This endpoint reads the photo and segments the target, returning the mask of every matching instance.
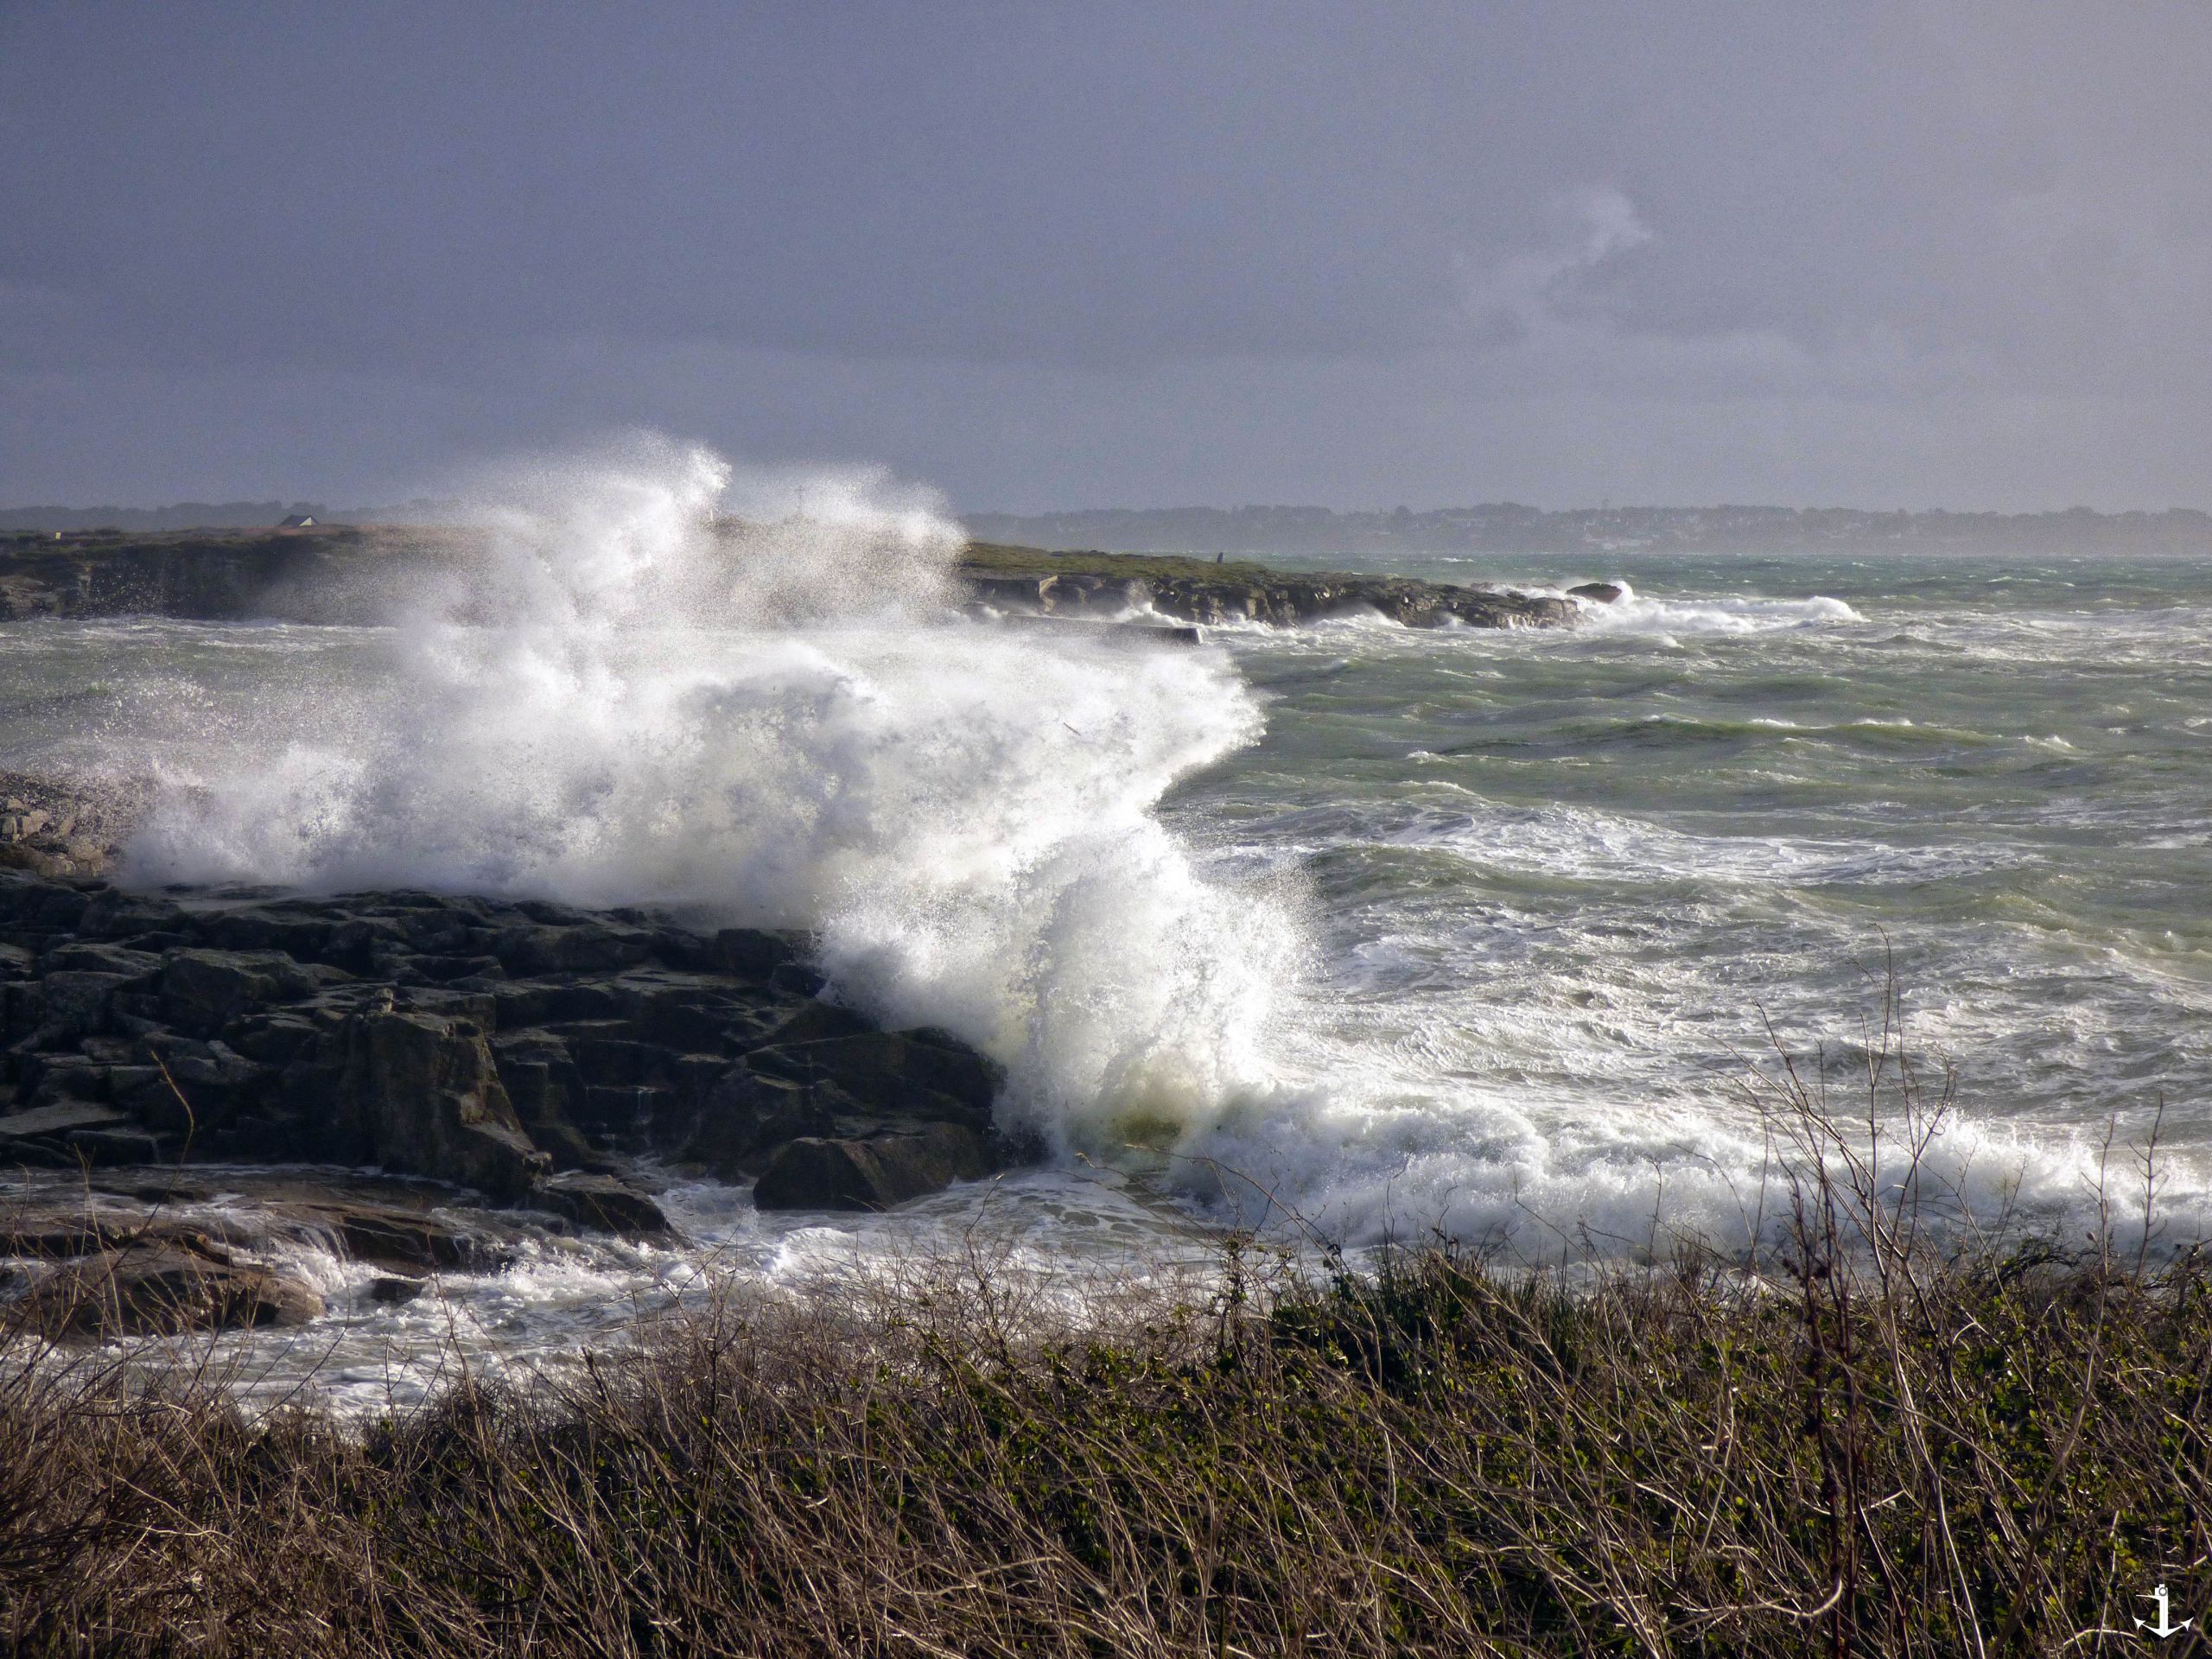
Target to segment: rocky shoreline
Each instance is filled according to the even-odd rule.
[[[733,927],[703,933],[664,914],[404,890],[326,897],[252,889],[131,891],[107,879],[149,793],[135,785],[0,772],[0,1328],[70,1338],[303,1322],[322,1310],[314,1287],[278,1267],[283,1243],[310,1242],[378,1269],[378,1298],[404,1303],[436,1271],[498,1269],[522,1228],[678,1242],[654,1193],[671,1173],[747,1184],[763,1210],[878,1211],[1006,1167],[1035,1150],[995,1122],[1002,1077],[989,1059],[942,1030],[887,1031],[823,998],[804,938]],[[200,620],[372,620],[397,587],[469,556],[461,532],[351,530],[0,542],[0,619],[156,614]],[[975,546],[959,569],[975,612],[1041,626],[1148,616],[1157,634],[1196,639],[1156,620],[1287,625],[1363,608],[1414,626],[1548,627],[1573,621],[1575,601],[1381,577],[1295,575],[1255,568]]]
[[[135,537],[79,534],[0,537],[0,621],[35,617],[94,618],[141,614],[208,620],[256,619],[335,624],[374,620],[410,573],[457,568],[468,556],[471,537],[457,530],[372,526],[259,532],[196,531]],[[1292,625],[1369,610],[1409,626],[1570,627],[1580,613],[1573,600],[1383,575],[1289,573],[1252,564],[1093,553],[1065,553],[971,543],[956,571],[973,603],[1056,616],[1106,618],[1135,609],[1185,623]],[[724,533],[741,541],[747,527],[730,524]]]
[[[1290,626],[1346,613],[1372,612],[1406,626],[1422,628],[1452,626],[1491,629],[1569,626],[1577,620],[1577,607],[1568,601],[1490,588],[1452,586],[1398,577],[1237,571],[1122,574],[1112,568],[1117,556],[1090,556],[1087,569],[1007,572],[972,563],[963,567],[963,577],[977,601],[1058,616],[1104,618],[1137,610],[1198,625],[1251,624]],[[1154,566],[1165,561],[1130,559],[1131,566]],[[1083,563],[1082,556],[1048,556]]]
[[[936,1030],[887,1031],[825,1000],[800,937],[744,929],[694,932],[660,915],[407,891],[320,898],[234,890],[131,893],[95,878],[58,879],[17,868],[0,877],[0,1170],[73,1172],[67,1197],[32,1179],[10,1214],[0,1205],[0,1255],[20,1262],[16,1319],[71,1334],[297,1321],[317,1311],[312,1292],[232,1255],[237,1243],[178,1214],[166,1197],[270,1165],[323,1167],[257,1224],[263,1236],[305,1230],[346,1254],[413,1274],[461,1265],[480,1246],[420,1210],[339,1198],[361,1170],[442,1184],[446,1205],[531,1214],[538,1224],[671,1241],[674,1231],[652,1196],[661,1171],[746,1181],[764,1209],[874,1211],[1005,1167],[1027,1150],[994,1127],[998,1069],[957,1038]]]

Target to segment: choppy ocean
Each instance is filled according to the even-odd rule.
[[[1786,1054],[1846,1116],[1868,1117],[1867,1049],[1902,1044],[1947,1111],[1927,1158],[1948,1203],[2086,1227],[2099,1174],[2140,1212],[2140,1152],[2158,1126],[2159,1202],[2171,1236],[2202,1230],[2212,1195],[2212,575],[2193,563],[1872,554],[1709,558],[1618,550],[1557,558],[1393,559],[1396,573],[1551,590],[1602,577],[1630,590],[1573,632],[1412,631],[1356,615],[1294,631],[1217,630],[1199,650],[1134,649],[994,630],[935,607],[919,580],[887,610],[882,581],[850,585],[838,539],[816,537],[760,606],[688,607],[687,487],[527,521],[457,624],[431,606],[378,629],[116,620],[0,626],[0,765],[107,769],[162,781],[125,878],[525,891],[816,929],[837,994],[891,1020],[950,1026],[997,1053],[1014,1079],[1005,1112],[1046,1132],[1052,1166],[872,1221],[758,1216],[741,1190],[678,1179],[669,1203],[695,1243],[683,1251],[572,1243],[409,1309],[369,1307],[345,1263],[312,1262],[338,1310],[270,1364],[278,1382],[311,1357],[340,1395],[419,1387],[409,1366],[455,1333],[510,1358],[589,1342],[719,1271],[766,1280],[982,1234],[1040,1270],[1125,1265],[1184,1248],[1187,1224],[1259,1220],[1355,1244],[1443,1233],[1536,1258],[1643,1247],[1678,1230],[1739,1243],[1770,1203],[1775,1151],[1751,1076]],[[950,545],[938,531],[865,522],[925,563]],[[1900,1103],[1887,1086],[1871,1097],[1875,1130]]]

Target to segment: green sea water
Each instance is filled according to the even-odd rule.
[[[1967,1202],[2078,1217],[2095,1181],[2140,1184],[2131,1160],[2157,1135],[2163,1204],[2175,1227],[2200,1226],[2212,1170],[2212,575],[2195,563],[1974,556],[1694,557],[1621,550],[1567,558],[1395,559],[1395,572],[1548,590],[1605,577],[1630,590],[1570,631],[1414,631],[1354,615],[1296,630],[1223,630],[1172,673],[1099,665],[1041,698],[1035,720],[1007,705],[1045,658],[998,662],[948,636],[857,648],[875,701],[931,712],[781,755],[776,788],[803,792],[813,768],[863,774],[868,798],[943,815],[915,859],[995,858],[1053,817],[1054,858],[1105,857],[1081,820],[1117,769],[1142,772],[1128,832],[1173,843],[1080,874],[1020,923],[1026,954],[1059,952],[1047,989],[989,990],[1098,1017],[1035,1027],[1028,1045],[1151,1039],[1131,1025],[1188,1023],[1238,1061],[1184,1068],[1160,1109],[1184,1126],[1163,1190],[1202,1208],[1221,1169],[1233,1193],[1352,1243],[1436,1229],[1465,1238],[1648,1240],[1655,1226],[1739,1236],[1768,1202],[1775,1163],[1750,1079],[1788,1058],[1843,1116],[1867,1116],[1866,1052],[1902,1044],[1948,1111],[1930,1167]],[[656,645],[633,664],[623,723],[591,734],[595,695],[580,680],[550,715],[529,673],[410,704],[381,631],[125,621],[15,624],[0,633],[7,762],[165,768],[226,808],[179,819],[142,878],[421,880],[621,898],[630,872],[647,899],[716,879],[710,833],[685,831],[677,861],[653,838],[713,792],[744,795],[762,749],[700,762],[720,739],[694,680],[734,671],[712,651]],[[1029,1054],[1044,1109],[1079,1127],[1085,1085],[1137,1063]],[[876,997],[903,1017],[991,1021],[963,1001],[977,963]],[[950,901],[924,893],[850,953],[857,963],[918,960],[914,918]],[[1184,907],[1137,902],[1179,847],[1205,886]],[[986,674],[977,738],[938,703],[960,675]],[[903,843],[875,823],[850,831],[879,887]],[[382,779],[442,729],[435,787]],[[1125,725],[1127,756],[1095,752],[1089,728]],[[853,849],[810,848],[809,881]],[[1065,934],[1073,893],[1100,914]],[[544,774],[566,791],[520,809]],[[342,842],[338,866],[295,854]],[[1109,973],[1070,958],[1121,950]],[[1065,1141],[1094,1159],[1111,1135]],[[564,836],[552,862],[522,854]]]
[[[1267,734],[1177,794],[1172,819],[1226,858],[1282,872],[1310,894],[1319,965],[1288,1043],[1313,1077],[1334,1077],[1325,1129],[1271,1156],[1264,1127],[1238,1149],[1344,1231],[1514,1230],[1529,1217],[1630,1236],[1656,1216],[1726,1231],[1758,1183],[1745,1077],[1788,1052],[1846,1115],[1867,1111],[1864,1057],[1891,1007],[1936,1096],[1949,1067],[1956,1099],[1940,1163],[1984,1201],[2077,1207],[2111,1137],[2107,1180],[2140,1182],[2130,1150],[2162,1144],[2164,1196],[2178,1224],[2195,1225],[2212,1112],[2212,574],[2195,562],[1889,556],[1693,557],[1617,552],[1559,559],[1395,560],[1399,573],[1547,588],[1610,577],[1630,590],[1573,633],[1418,632],[1355,619],[1292,634],[1238,633],[1230,648],[1266,700]]]
[[[878,1218],[760,1214],[745,1191],[671,1172],[661,1200],[689,1240],[679,1249],[548,1236],[505,1273],[448,1275],[439,1300],[395,1310],[372,1301],[364,1266],[315,1251],[290,1264],[321,1287],[333,1311],[287,1347],[252,1347],[250,1388],[278,1394],[302,1382],[363,1411],[433,1387],[454,1336],[492,1366],[574,1352],[729,1273],[776,1282],[991,1240],[1001,1265],[1053,1278],[1190,1262],[1189,1224],[1241,1221],[1358,1244],[1442,1234],[1529,1259],[1646,1250],[1678,1233],[1735,1244],[1772,1220],[1789,1150],[1758,1109],[1784,1058],[1831,1110],[1894,1147],[1912,1127],[1894,1085],[1868,1092],[1867,1052],[1903,1045],[1941,1111],[1918,1190],[1936,1213],[2016,1211],[2070,1232],[2094,1224],[2101,1181],[2123,1230],[2139,1218],[2147,1147],[2164,1239],[2201,1236],[2212,1214],[2212,575],[2193,563],[1870,556],[1700,558],[1615,552],[1569,558],[1395,561],[1402,573],[1548,590],[1609,577],[1630,590],[1570,631],[1416,631],[1355,615],[1303,628],[1216,630],[1200,650],[1131,652],[913,613],[782,631],[672,632],[520,607],[510,630],[309,627],[134,619],[0,625],[0,765],[156,778],[161,800],[124,879],[548,892],[588,902],[696,902],[714,913],[817,925],[841,990],[891,1020],[951,1024],[1016,1067],[1018,1110],[1052,1133],[1048,1164]],[[1165,1127],[1139,1154],[1116,1149],[1131,1098]],[[250,1224],[250,1179],[209,1212]]]

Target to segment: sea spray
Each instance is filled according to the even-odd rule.
[[[1009,1107],[1061,1145],[1109,1152],[1132,1138],[1171,1142],[1267,1084],[1266,1031],[1297,941],[1284,908],[1206,875],[1154,812],[1174,781],[1257,737],[1257,704],[1222,655],[996,631],[949,609],[947,582],[961,536],[926,499],[859,474],[810,480],[804,516],[734,526],[715,518],[733,484],[729,467],[708,452],[664,445],[565,467],[510,470],[474,518],[486,532],[468,559],[428,573],[394,604],[381,675],[175,712],[148,748],[165,785],[129,857],[134,880],[271,880],[317,890],[400,886],[678,907],[703,920],[810,929],[836,995],[893,1023],[942,1025],[987,1049],[1010,1069]]]
[[[1738,1085],[1777,1033],[1848,1116],[1866,1118],[1860,1027],[1894,941],[1905,1028],[1930,1065],[1957,1059],[1962,1091],[1925,1168],[1960,1208],[2093,1224],[2109,1111],[2120,1181],[2165,1099],[2158,1209],[2179,1239],[2212,1223],[2207,1130],[2205,841],[2203,604],[2161,607],[2122,572],[2116,609],[2076,596],[2104,568],[1991,590],[1973,571],[1630,563],[1626,625],[1509,636],[1360,627],[1236,634],[1232,653],[1098,651],[948,621],[943,580],[956,537],[925,500],[867,479],[734,478],[721,501],[764,528],[733,540],[702,528],[721,486],[713,461],[676,452],[500,484],[497,533],[453,580],[426,579],[382,631],[127,623],[24,624],[0,644],[25,716],[85,744],[84,711],[119,687],[97,744],[118,766],[159,766],[175,784],[138,857],[142,877],[421,884],[689,906],[702,915],[813,926],[841,993],[896,1021],[951,1024],[1010,1061],[1023,1109],[1070,1147],[1172,1143],[1180,1172],[1234,1171],[1217,1214],[1280,1223],[1286,1209],[1346,1243],[1443,1234],[1539,1255],[1647,1249],[1686,1233],[1730,1244],[1777,1212],[1775,1151]],[[1034,1202],[999,1207],[1058,1239],[1097,1197],[1072,1160],[1012,1179]],[[771,1224],[718,1188],[684,1217],[687,1234],[731,1249]],[[967,1226],[998,1200],[976,1192],[866,1227]],[[1287,871],[1311,897],[1298,929],[1278,896],[1223,871]],[[2152,596],[2202,575],[2162,566]]]

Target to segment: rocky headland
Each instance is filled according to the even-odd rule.
[[[960,575],[977,601],[1060,617],[1106,618],[1138,611],[1200,626],[1255,623],[1287,626],[1352,613],[1371,612],[1409,627],[1464,626],[1494,629],[1573,626],[1579,607],[1567,600],[1491,588],[1443,584],[1382,575],[1287,572],[1247,563],[1211,563],[1185,558],[1097,553],[1046,553],[1033,549],[971,543],[960,566]]]
[[[461,567],[474,543],[467,531],[391,526],[339,527],[257,532],[190,531],[133,536],[93,533],[0,537],[0,620],[42,616],[79,618],[145,614],[209,620],[259,619],[327,623],[373,620],[399,589],[427,570]],[[1105,619],[1135,610],[1190,624],[1258,623],[1285,626],[1370,610],[1410,626],[1460,626],[1484,628],[1573,626],[1578,607],[1560,598],[1376,575],[1281,572],[1259,564],[1084,552],[1061,553],[977,543],[968,545],[956,573],[975,604],[1051,616]],[[749,527],[730,524],[724,533],[741,543]]]

